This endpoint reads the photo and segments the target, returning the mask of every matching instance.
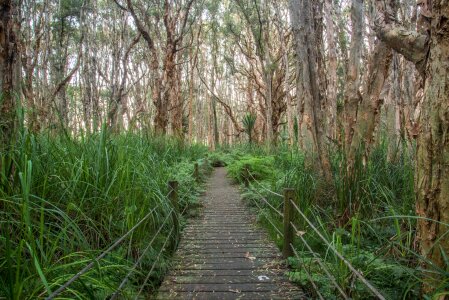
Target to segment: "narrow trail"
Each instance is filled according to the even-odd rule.
[[[277,248],[262,229],[256,226],[255,217],[242,202],[237,187],[231,185],[224,168],[217,168],[210,179],[206,195],[202,199],[204,207],[200,217],[191,220],[183,232],[179,248],[175,256],[174,267],[165,279],[158,293],[158,299],[300,299],[304,296],[299,288],[290,283],[284,275],[287,269]]]

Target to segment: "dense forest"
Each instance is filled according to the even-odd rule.
[[[300,207],[310,223],[297,215],[294,222],[299,230],[292,246],[296,255],[288,258],[290,280],[302,287],[310,298],[339,299],[373,299],[370,290],[330,248],[334,249],[388,299],[445,299],[449,294],[449,3],[441,0],[58,0],[0,0],[0,299],[45,299],[64,286],[58,297],[69,299],[115,299],[120,291],[120,298],[143,299],[155,292],[169,266],[183,224],[198,213],[199,200],[213,166],[226,166],[230,177],[241,186],[243,198],[281,248],[283,238],[276,229],[283,221],[276,213],[284,204],[276,194],[293,187]],[[179,208],[170,201],[169,180],[178,181]],[[90,263],[91,268],[64,288],[65,283]]]

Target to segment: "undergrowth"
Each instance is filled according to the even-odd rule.
[[[273,154],[262,147],[244,145],[230,149],[223,149],[214,154],[216,158],[224,161],[232,178],[242,185],[244,199],[257,210],[259,221],[266,227],[278,246],[282,247],[283,220],[272,208],[283,211],[283,203],[282,192],[284,188],[294,188],[299,207],[326,240],[374,285],[388,299],[418,299],[422,297],[420,289],[423,277],[419,266],[425,261],[416,248],[416,220],[414,210],[414,177],[413,159],[405,149],[394,159],[388,158],[388,144],[382,141],[373,151],[365,167],[361,162],[355,164],[357,169],[351,178],[346,177],[344,157],[336,150],[331,154],[332,172],[332,181],[326,182],[316,166],[310,164],[310,158],[306,158],[303,152],[280,145]],[[372,295],[368,289],[319,237],[304,219],[296,215],[295,222],[300,234],[327,268],[347,295],[354,299],[372,299]],[[299,256],[290,257],[289,262],[292,267],[289,277],[304,287],[311,298],[319,296],[311,283],[313,282],[325,299],[339,299],[339,293],[310,251],[297,235],[293,244]],[[249,188],[244,188],[246,169],[250,170]],[[311,277],[307,277],[307,270]]]
[[[118,247],[59,295],[63,298],[94,299],[106,299],[116,290],[168,215],[172,207],[167,197],[169,180],[179,180],[179,210],[195,204],[202,188],[193,178],[193,163],[205,156],[207,149],[201,146],[187,146],[175,140],[158,138],[144,134],[134,134],[110,135],[106,129],[97,134],[75,138],[64,136],[36,135],[22,131],[17,143],[7,152],[1,152],[0,184],[0,298],[15,299],[33,299],[46,297],[74,275],[111,244],[129,230],[151,211],[151,216],[141,225]],[[122,298],[133,298],[148,276],[148,282],[142,289],[148,293],[158,284],[168,265],[168,259],[176,244],[176,236],[167,237],[174,222],[169,218],[155,239],[154,243],[131,276],[123,291]],[[166,239],[172,240],[167,248],[161,249]],[[160,259],[155,261],[161,251]],[[153,273],[147,274],[151,268]]]

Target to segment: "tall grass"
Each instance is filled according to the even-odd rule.
[[[97,134],[75,138],[64,136],[34,135],[22,130],[17,143],[7,152],[1,153],[0,184],[0,298],[17,299],[33,299],[47,296],[76,273],[104,249],[135,225],[140,219],[154,208],[152,216],[134,232],[130,238],[89,272],[69,287],[62,296],[70,298],[105,298],[113,292],[150,240],[171,208],[167,195],[167,180],[174,179],[180,181],[180,208],[184,207],[195,200],[200,188],[192,178],[193,162],[203,156],[207,150],[200,146],[187,146],[175,140],[157,138],[146,134],[127,134],[110,136],[106,129]],[[172,225],[167,223],[162,232],[125,289],[125,295],[133,295],[146,276],[145,267],[151,265]],[[147,291],[157,282],[166,264],[163,259],[152,276]]]

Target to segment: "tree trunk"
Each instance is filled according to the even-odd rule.
[[[293,112],[292,101],[290,91],[291,90],[290,85],[290,71],[288,58],[288,54],[286,53],[284,54],[285,72],[284,86],[286,97],[286,104],[287,108],[286,112],[287,116],[287,123],[288,139],[288,143],[290,147],[293,147],[295,139],[294,132],[294,127]]]
[[[190,49],[189,54],[189,59],[191,62],[191,64],[189,72],[189,87],[188,108],[188,139],[189,143],[193,143],[193,125],[194,127],[193,120],[193,104],[194,98],[193,100],[194,88],[194,75],[197,59],[197,50],[194,55],[193,53],[193,49]]]
[[[352,0],[351,12],[352,28],[351,44],[346,83],[346,89],[344,109],[344,147],[347,157],[350,149],[355,128],[357,117],[358,105],[361,100],[361,95],[359,90],[360,82],[360,74],[362,54],[363,44],[364,11],[364,5],[363,0]]]
[[[448,135],[449,131],[449,87],[448,83],[449,73],[449,9],[447,3],[443,4],[439,1],[433,1],[433,16],[430,37],[430,50],[427,61],[426,74],[424,85],[424,100],[421,114],[420,127],[417,150],[416,186],[417,190],[417,214],[424,219],[418,220],[418,233],[422,254],[433,262],[435,266],[446,270],[445,255],[449,255],[449,238],[447,237],[449,220],[449,143]],[[441,283],[442,278],[435,274],[435,281],[425,285],[425,291],[428,292]]]
[[[337,68],[338,64],[337,59],[337,51],[335,35],[335,29],[334,22],[332,17],[333,7],[332,0],[325,0],[325,7],[326,37],[328,48],[328,61],[327,72],[328,76],[327,95],[326,99],[327,105],[326,107],[327,111],[327,135],[335,140],[336,137],[336,129],[337,101]]]
[[[348,168],[351,172],[358,150],[363,149],[363,162],[366,163],[370,152],[371,146],[374,140],[374,133],[380,118],[380,110],[384,101],[380,96],[386,79],[388,77],[388,73],[392,57],[392,53],[390,49],[385,43],[378,41],[368,64],[368,76],[362,101],[358,108],[356,125],[354,129],[354,134],[352,138],[347,159]]]
[[[325,126],[324,115],[322,109],[322,95],[320,92],[320,81],[318,73],[318,55],[316,35],[313,22],[314,10],[309,1],[305,0],[290,0],[290,7],[293,31],[295,42],[295,48],[298,60],[297,65],[298,72],[297,79],[297,97],[303,97],[304,107],[303,117],[309,133],[309,138],[305,141],[311,143],[312,151],[317,152],[322,172],[328,181],[331,178],[330,169],[330,164],[326,147],[324,130]]]
[[[16,102],[19,101],[19,79],[20,74],[19,65],[19,55],[18,42],[16,34],[18,25],[14,18],[16,8],[12,0],[0,0],[0,75],[1,99],[0,114],[1,118],[0,125],[0,135],[1,147],[6,147],[11,144],[15,132],[17,119],[16,116]]]
[[[67,68],[68,58],[68,45],[66,29],[66,22],[65,18],[61,16],[57,22],[58,28],[55,39],[56,39],[56,45],[54,61],[54,69],[53,80],[55,86],[62,82],[65,76]],[[66,91],[66,87],[67,86],[63,85],[56,94],[55,100],[57,104],[56,109],[56,119],[53,120],[53,122],[62,126],[68,126],[68,107]],[[62,11],[58,13],[62,16]]]
[[[422,255],[431,261],[432,265],[427,263],[424,267],[430,271],[425,277],[424,292],[428,294],[444,283],[442,271],[438,272],[436,268],[447,270],[445,259],[449,253],[449,238],[447,238],[449,219],[449,140],[447,137],[449,132],[449,87],[448,83],[449,73],[449,7],[445,1],[422,1],[422,11],[432,18],[422,17],[422,21],[429,24],[422,24],[423,33],[408,31],[402,27],[384,22],[379,22],[376,29],[377,36],[398,52],[404,55],[407,60],[414,62],[424,78],[424,100],[422,106],[417,146],[416,191],[416,214],[421,217],[418,221],[418,236]]]

